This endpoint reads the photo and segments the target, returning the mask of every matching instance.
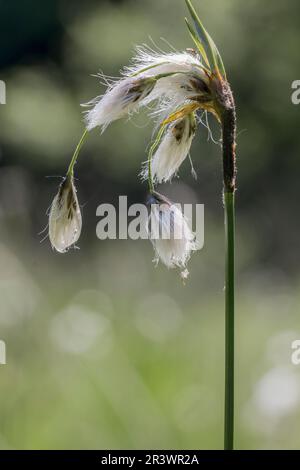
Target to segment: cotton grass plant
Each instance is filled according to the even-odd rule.
[[[197,128],[201,122],[200,113],[211,113],[219,123],[222,133],[223,163],[223,197],[225,220],[225,411],[224,449],[233,449],[234,429],[234,251],[236,168],[235,156],[236,136],[236,121],[234,100],[221,56],[214,42],[202,24],[190,0],[185,0],[192,19],[192,24],[186,19],[187,27],[196,48],[180,52],[163,53],[146,46],[138,46],[130,65],[122,69],[120,78],[112,79],[100,73],[99,78],[106,87],[105,93],[89,102],[85,117],[86,127],[72,158],[66,175],[51,206],[49,221],[49,237],[53,248],[60,252],[65,252],[78,241],[82,225],[81,216],[74,183],[74,169],[81,147],[91,130],[98,127],[102,133],[114,121],[131,115],[146,107],[156,122],[157,134],[151,144],[147,162],[142,165],[141,179],[148,181],[150,213],[154,206],[159,208],[148,227],[150,237],[155,253],[155,261],[159,260],[169,268],[180,268],[182,277],[186,278],[188,274],[187,263],[193,251],[197,250],[197,242],[180,208],[155,190],[156,184],[170,181],[177,173],[182,163],[188,156]],[[154,237],[153,232],[164,232],[171,227],[170,237]],[[180,237],[175,237],[175,232],[180,233]]]

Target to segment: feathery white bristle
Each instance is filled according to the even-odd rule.
[[[199,248],[195,239],[195,235],[191,230],[185,217],[181,210],[177,205],[169,202],[167,203],[159,202],[151,205],[151,209],[149,217],[149,226],[151,226],[150,239],[153,245],[155,252],[155,262],[161,261],[169,268],[173,268],[178,267],[184,269],[191,255],[191,253]]]
[[[160,183],[170,181],[177,172],[182,163],[188,155],[190,150],[193,138],[195,134],[195,121],[191,114],[168,125],[167,129],[152,159],[152,177],[154,181]],[[141,176],[144,181],[148,178],[148,164],[147,161],[142,170]]]
[[[175,72],[180,72],[193,73],[195,72],[204,74],[201,67],[201,62],[198,56],[184,51],[184,52],[167,53],[157,52],[146,46],[136,46],[136,54],[133,58],[130,66],[125,67],[122,73],[126,76],[131,76],[139,73],[143,70],[143,74],[150,76],[157,74]]]
[[[56,249],[58,252],[63,253],[67,251],[70,247],[76,243],[80,236],[82,225],[82,219],[73,179],[69,178],[64,180],[59,189],[59,190],[52,203],[49,216],[49,237],[52,247]]]
[[[187,90],[191,77],[199,77],[204,83],[208,84],[208,77],[203,71],[201,62],[198,56],[187,52],[167,53],[156,52],[146,46],[138,46],[136,49],[137,53],[132,60],[132,65],[124,68],[123,75],[128,76],[137,75],[141,73],[145,76],[152,77],[162,74],[174,74],[158,80],[149,98],[152,100],[160,98],[163,96],[176,101],[181,102],[188,99],[195,94],[195,91],[189,91]],[[147,99],[144,103],[147,104]]]
[[[194,127],[192,126],[190,116],[185,117],[176,121],[169,126],[153,158],[152,167],[153,179],[160,183],[168,181],[176,174],[180,166],[189,153],[194,135],[195,131]]]
[[[103,131],[111,122],[130,114],[138,109],[141,103],[151,92],[155,84],[155,82],[146,77],[147,78],[141,77],[130,78],[130,77],[122,79],[110,85],[109,86],[105,94],[93,100],[90,104],[94,105],[92,109],[86,113],[86,117],[87,129],[90,130],[98,126],[102,127]]]
[[[100,73],[101,82],[108,86],[105,94],[86,104],[93,107],[86,114],[86,124],[88,131],[100,125],[103,131],[111,122],[137,111],[140,106],[147,106],[154,100],[158,100],[156,113],[159,114],[170,107],[171,102],[174,107],[197,95],[202,93],[201,84],[208,86],[208,78],[203,70],[198,56],[186,52],[176,53],[158,53],[144,46],[137,48],[137,53],[129,67],[125,67],[121,74],[125,77],[117,81]],[[201,88],[193,88],[192,82],[197,80]],[[135,93],[130,91],[139,85],[141,88]],[[159,77],[166,74],[166,77]]]

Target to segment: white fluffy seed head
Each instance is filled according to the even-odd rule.
[[[155,80],[148,77],[143,77],[127,77],[109,86],[109,87],[104,95],[89,103],[94,106],[86,114],[86,119],[87,129],[90,130],[98,126],[102,127],[103,130],[112,122],[129,114],[138,109],[142,102],[152,91],[155,85]]]
[[[144,76],[152,77],[167,74],[168,76],[160,78],[157,82],[152,92],[144,102],[147,104],[154,100],[159,99],[166,98],[178,104],[192,98],[197,95],[201,95],[209,90],[209,78],[202,69],[199,57],[185,52],[166,54],[158,54],[154,52],[149,52],[149,50],[144,48],[139,48],[136,56],[134,57],[132,66],[125,69],[125,73],[131,73],[136,74],[143,73]],[[193,82],[193,86],[191,88],[191,82]]]
[[[198,249],[198,245],[195,239],[195,235],[191,230],[185,217],[181,210],[180,205],[175,204],[156,192],[149,199],[150,209],[148,225],[149,237],[153,245],[155,253],[154,262],[162,261],[168,268],[173,268],[177,267],[182,268],[186,278],[187,273],[186,266],[192,252]]]
[[[196,95],[202,95],[209,92],[209,77],[203,70],[201,61],[198,55],[184,51],[185,52],[164,53],[156,52],[145,46],[140,46],[136,48],[137,52],[135,56],[132,60],[132,65],[124,68],[123,75],[127,76],[143,74],[143,76],[152,77],[163,74],[174,74],[159,79],[156,84],[153,90],[146,100],[144,104],[148,104],[155,99],[167,98],[168,100],[172,100],[174,105],[180,104]]]
[[[149,77],[159,74],[177,72],[192,73],[199,74],[206,81],[207,77],[203,71],[201,60],[197,54],[193,54],[186,51],[182,52],[165,53],[157,52],[146,46],[137,46],[136,50],[136,54],[133,58],[130,66],[124,68],[123,75],[128,76],[136,75],[140,73]]]
[[[49,216],[49,237],[52,247],[61,253],[66,252],[79,238],[82,226],[82,218],[74,184],[72,177],[66,177],[61,184],[57,193],[52,203]]]
[[[86,114],[86,124],[88,131],[98,126],[103,130],[113,121],[126,116],[138,110],[140,106],[147,106],[156,99],[157,103],[156,111],[152,114],[157,115],[166,111],[172,105],[173,109],[187,100],[198,98],[209,94],[209,76],[204,72],[199,55],[186,52],[166,53],[156,52],[146,47],[138,47],[136,56],[132,59],[132,65],[124,68],[122,73],[124,77],[120,80],[114,81],[103,75],[99,75],[108,87],[106,93],[86,104],[92,108]]]
[[[154,181],[160,183],[169,181],[177,172],[180,166],[189,153],[196,128],[196,121],[193,114],[190,114],[169,124],[155,153],[152,160],[152,176]],[[148,165],[147,163],[142,171],[142,178],[147,180],[148,174]]]

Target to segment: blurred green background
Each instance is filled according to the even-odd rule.
[[[206,128],[201,128],[191,150],[198,181],[193,180],[188,160],[181,169],[179,179],[161,189],[175,201],[205,203],[205,247],[190,259],[190,278],[184,287],[177,272],[152,264],[152,245],[146,241],[99,241],[96,237],[96,207],[102,202],[116,202],[119,195],[127,194],[129,203],[145,201],[146,189],[137,176],[153,131],[147,114],[136,115],[131,122],[115,122],[102,136],[95,130],[81,153],[76,169],[78,195],[82,206],[84,225],[78,249],[63,255],[53,252],[43,230],[47,224],[46,213],[83,128],[81,104],[104,92],[94,75],[100,70],[114,77],[133,54],[134,45],[153,41],[165,50],[169,50],[164,38],[179,50],[192,46],[183,19],[187,14],[183,0],[104,1],[26,0],[0,3],[0,77],[7,85],[7,105],[0,105],[0,338],[7,343],[7,365],[0,365],[0,448],[40,449],[193,448],[222,449],[223,435],[224,332],[223,293],[224,256],[221,159],[219,146],[209,142]],[[221,50],[236,98],[238,114],[237,270],[236,363],[236,447],[241,449],[300,448],[300,368],[291,364],[291,341],[300,339],[299,194],[300,147],[299,130],[300,107],[291,103],[291,81],[299,79],[300,59],[299,1],[269,2],[229,0],[193,0],[197,10]],[[219,130],[211,122],[215,139],[219,139]]]

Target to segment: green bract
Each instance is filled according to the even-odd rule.
[[[213,40],[209,34],[204,27],[195,10],[190,0],[185,0],[190,13],[194,23],[195,29],[190,25],[187,19],[185,19],[190,33],[192,38],[198,49],[204,61],[209,67],[212,71],[216,71],[222,75],[226,80],[226,74],[224,64],[218,49]]]

